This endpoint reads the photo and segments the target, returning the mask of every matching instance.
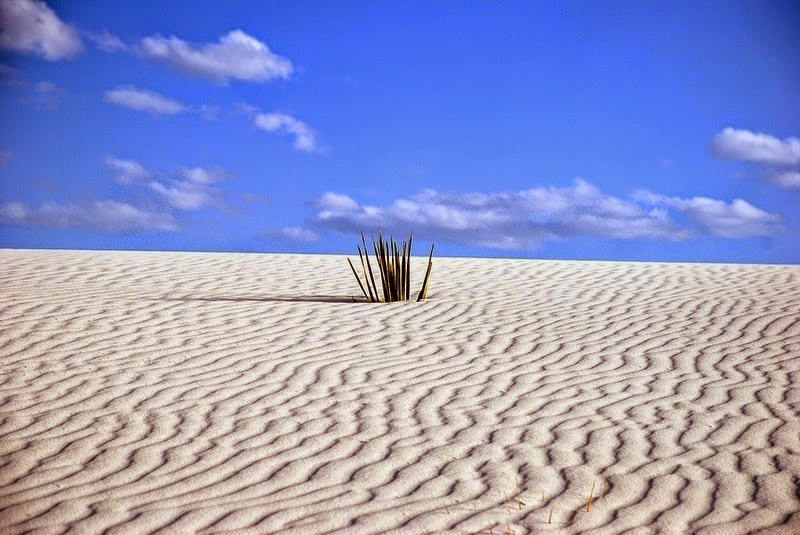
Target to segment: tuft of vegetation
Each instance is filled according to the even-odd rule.
[[[385,241],[381,232],[377,242],[372,238],[373,251],[378,268],[382,291],[382,298],[379,294],[368,251],[365,235],[361,232],[362,244],[357,246],[362,268],[364,279],[363,283],[352,261],[348,257],[348,262],[366,299],[370,302],[396,302],[410,299],[411,274],[410,263],[413,234],[399,248],[396,241],[391,237]],[[432,245],[428,259],[428,263],[422,286],[417,296],[416,301],[426,300],[432,265],[432,257],[434,249]]]

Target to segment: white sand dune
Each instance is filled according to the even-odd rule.
[[[371,304],[351,301],[360,291],[342,256],[2,250],[0,264],[0,533],[221,533],[621,533],[800,533],[800,266],[713,265],[435,258],[429,301],[421,303]],[[425,260],[418,259],[413,287],[418,286]]]

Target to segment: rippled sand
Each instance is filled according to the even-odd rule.
[[[2,250],[0,264],[0,533],[149,533],[456,533],[706,533],[800,533],[800,266],[776,266],[582,262],[434,258],[430,299],[424,303],[368,304],[351,300],[360,292],[343,256]],[[425,261],[417,258],[414,287],[418,287]]]

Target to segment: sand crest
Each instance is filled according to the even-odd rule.
[[[422,303],[372,304],[352,302],[359,289],[343,256],[2,250],[0,264],[0,533],[188,533],[621,533],[800,533],[800,266],[715,265],[435,258],[429,301]]]

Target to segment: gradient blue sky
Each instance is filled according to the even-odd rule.
[[[623,260],[800,263],[800,6],[795,1],[621,2],[197,2],[0,0],[0,247],[354,253],[358,231],[414,232],[420,255],[433,240],[440,255]]]

